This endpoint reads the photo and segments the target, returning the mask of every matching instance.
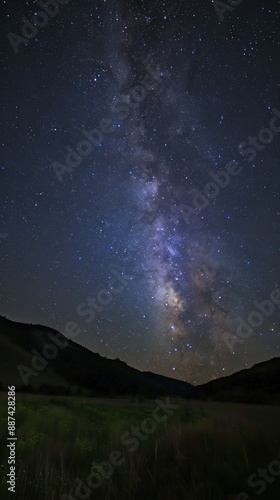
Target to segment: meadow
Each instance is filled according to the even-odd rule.
[[[106,400],[78,397],[57,397],[22,394],[17,393],[16,416],[16,493],[7,493],[7,393],[0,393],[1,467],[0,499],[13,498],[17,500],[60,500],[64,494],[75,499],[75,478],[80,477],[84,482],[90,472],[100,472],[100,463],[107,460],[113,450],[118,450],[124,459],[122,465],[115,466],[112,474],[104,474],[101,487],[93,489],[89,497],[85,491],[83,498],[106,500],[237,500],[239,492],[247,492],[247,496],[240,496],[238,500],[253,500],[257,498],[273,500],[279,498],[280,476],[268,482],[262,494],[257,494],[257,488],[248,487],[247,478],[261,468],[265,469],[272,460],[280,460],[280,407],[177,400],[179,407],[162,422],[158,423],[155,430],[144,441],[140,440],[138,448],[134,451],[120,441],[121,436],[133,426],[139,426],[146,419],[151,417],[156,406],[155,401],[120,400]]]

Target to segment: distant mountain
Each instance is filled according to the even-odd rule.
[[[57,394],[76,394],[85,393],[94,396],[106,396],[111,397],[128,395],[133,396],[151,398],[168,395],[172,396],[189,397],[194,391],[193,385],[151,373],[145,373],[130,367],[124,362],[105,358],[68,339],[60,333],[45,326],[17,323],[0,316],[0,358],[1,374],[0,381],[2,388],[6,389],[8,385],[15,385],[18,391],[35,392]],[[42,357],[42,353],[54,358],[47,360]],[[63,346],[67,342],[67,346],[61,349],[58,345]]]
[[[259,363],[248,369],[242,370],[229,376],[217,379],[200,386],[196,386],[196,393],[195,398],[207,400],[207,399],[223,401],[230,401],[246,403],[255,403],[280,404],[280,357]]]
[[[260,363],[229,376],[214,380],[199,386],[193,386],[185,382],[148,372],[142,372],[130,367],[119,359],[111,360],[101,356],[68,339],[57,331],[41,325],[31,325],[14,322],[0,316],[0,365],[1,369],[0,388],[6,390],[8,385],[16,385],[17,391],[34,392],[52,394],[85,394],[96,396],[114,397],[119,396],[129,396],[145,398],[153,398],[167,395],[192,399],[227,401],[247,403],[280,403],[280,358],[276,358]],[[54,358],[47,360],[42,356],[42,352]],[[67,344],[64,348],[58,347]]]

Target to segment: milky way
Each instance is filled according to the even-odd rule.
[[[260,2],[257,7],[244,2],[221,21],[211,2],[201,6],[194,2],[118,2],[84,2],[80,5],[67,4],[53,21],[15,55],[3,33],[3,61],[9,84],[2,84],[3,110],[1,177],[1,232],[7,234],[0,247],[4,271],[1,283],[1,312],[16,320],[43,323],[63,331],[68,321],[74,321],[82,331],[75,340],[104,356],[121,359],[134,367],[197,383],[228,374],[279,354],[279,308],[245,339],[236,341],[238,318],[246,320],[256,300],[263,301],[279,286],[277,267],[279,256],[279,217],[277,181],[279,177],[279,134],[248,164],[237,148],[271,121],[273,107],[280,108],[278,89],[280,78],[278,59],[279,38],[276,2]],[[126,277],[128,285],[109,303],[94,314],[80,315],[79,303],[88,304],[107,286],[115,271]],[[229,184],[208,200],[201,210],[194,208],[194,199],[229,163],[243,172],[231,176]],[[85,132],[99,127],[103,119],[111,121],[101,127],[109,130],[96,140],[91,153],[77,161],[77,145],[85,139]],[[16,31],[20,15],[32,16],[32,6],[18,2],[17,8],[3,7],[8,31]],[[69,150],[75,153],[76,168],[64,167]],[[60,165],[60,179],[53,164]]]

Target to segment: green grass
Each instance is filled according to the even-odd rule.
[[[273,500],[279,499],[280,477],[276,477],[275,482],[267,485],[266,491],[261,495],[247,485],[247,477],[261,467],[265,469],[272,460],[279,459],[280,450],[279,407],[266,407],[219,403],[182,402],[177,410],[164,422],[132,453],[120,441],[121,435],[133,425],[138,427],[145,418],[150,417],[156,402],[133,404],[128,401],[122,404],[115,400],[97,404],[93,399],[30,396],[18,394],[16,410],[16,434],[18,439],[16,449],[16,494],[8,494],[6,482],[7,465],[6,430],[7,426],[6,393],[0,396],[0,416],[1,470],[0,499],[13,498],[20,500],[59,500],[64,493],[75,495],[75,477],[85,480],[90,472],[99,470],[92,463],[106,461],[113,450],[119,450],[125,458],[125,464],[114,468],[113,474],[105,479],[101,487],[94,490],[90,498],[104,500],[177,500],[235,500],[238,492],[247,491],[251,500],[258,498]]]

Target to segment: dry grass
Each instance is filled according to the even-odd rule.
[[[113,401],[104,403],[74,398],[44,398],[18,394],[16,414],[17,430],[17,491],[13,498],[20,500],[59,500],[64,493],[75,495],[75,478],[79,477],[84,480],[93,469],[92,462],[107,461],[111,450],[120,450],[125,458],[125,464],[115,468],[113,474],[105,480],[100,488],[94,490],[90,498],[104,500],[177,500],[235,500],[239,491],[247,492],[251,500],[258,498],[273,500],[279,499],[280,477],[276,478],[274,483],[268,484],[265,492],[260,496],[247,485],[247,478],[260,467],[265,468],[273,460],[279,458],[280,446],[280,433],[279,426],[280,408],[218,403],[182,402],[179,408],[148,437],[146,441],[140,443],[138,450],[132,453],[120,441],[121,434],[150,416],[155,406],[154,402],[135,405]],[[6,482],[7,462],[6,435],[7,420],[5,398],[4,394],[0,399],[1,439],[1,472],[0,499],[8,499]]]

